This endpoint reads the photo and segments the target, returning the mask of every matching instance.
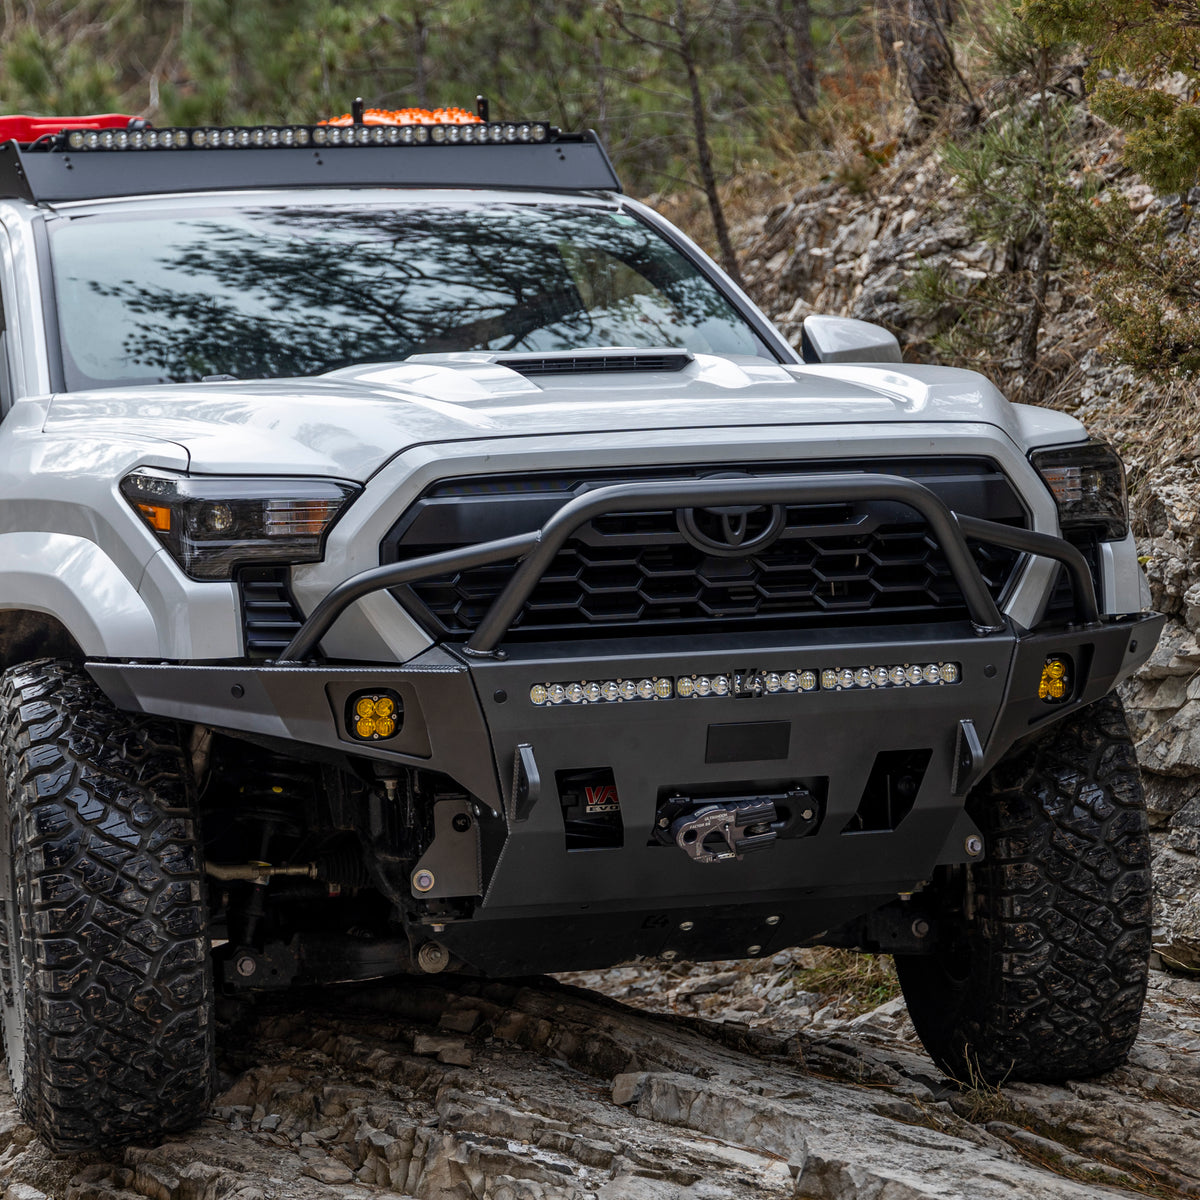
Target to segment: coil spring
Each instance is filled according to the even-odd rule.
[[[303,827],[303,805],[313,797],[314,783],[311,767],[270,751],[262,751],[239,765],[237,774],[238,816],[244,820],[259,820],[275,827],[275,832],[285,832],[298,837]]]

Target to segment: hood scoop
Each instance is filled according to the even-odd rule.
[[[496,365],[504,366],[524,376],[555,376],[602,373],[679,372],[694,360],[691,351],[672,349],[629,350],[619,349],[600,349],[557,353],[497,353],[492,360]]]

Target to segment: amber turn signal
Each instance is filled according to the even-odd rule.
[[[160,532],[171,532],[171,510],[166,507],[143,503],[139,503],[137,507],[152,528]]]

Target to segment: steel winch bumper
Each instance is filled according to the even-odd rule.
[[[497,973],[590,965],[669,950],[694,957],[736,956],[799,942],[918,887],[938,865],[968,861],[981,853],[977,830],[963,808],[966,792],[1016,741],[1105,694],[1150,656],[1164,619],[1155,613],[1099,618],[1090,574],[1079,552],[1060,539],[956,515],[919,483],[888,476],[846,475],[800,479],[706,480],[604,487],[567,503],[539,532],[368,571],[330,592],[277,663],[260,666],[88,663],[92,676],[119,707],[289,742],[305,753],[338,752],[447,774],[474,799],[439,802],[433,842],[409,876],[413,904],[444,945],[469,964]],[[574,529],[599,513],[668,505],[818,503],[849,498],[901,500],[926,517],[963,593],[970,619],[951,623],[727,637],[699,644],[692,638],[498,646],[559,546]],[[398,666],[318,665],[302,661],[349,603],[363,595],[465,565],[520,557],[509,584],[465,647],[436,647]],[[1072,574],[1077,621],[1027,633],[1000,615],[965,545],[965,536],[1056,559]],[[784,822],[751,853],[704,862],[663,837],[663,826],[689,805],[727,807],[765,796],[808,796],[811,820]],[[677,680],[701,676],[760,679],[769,673],[955,663],[955,682],[835,687],[767,693],[757,686],[726,695],[681,696]],[[400,696],[404,718],[397,736],[384,742],[361,742],[347,728],[348,701],[357,692],[384,686]],[[534,686],[633,679],[672,680],[664,697],[534,704]],[[573,843],[564,806],[569,781],[593,777],[610,812],[602,845]],[[1044,663],[1053,654],[1070,660],[1073,684],[1066,700],[1049,705],[1038,695]],[[876,794],[897,787],[901,769],[908,792],[898,806]],[[452,900],[473,899],[471,920],[455,920]]]

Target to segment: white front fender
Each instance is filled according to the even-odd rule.
[[[0,587],[0,611],[25,610],[46,613],[57,619],[68,631],[86,656],[106,658],[156,657],[160,652],[158,635],[152,614],[132,583],[94,542],[73,535],[38,532],[0,533],[0,567],[4,570]]]

